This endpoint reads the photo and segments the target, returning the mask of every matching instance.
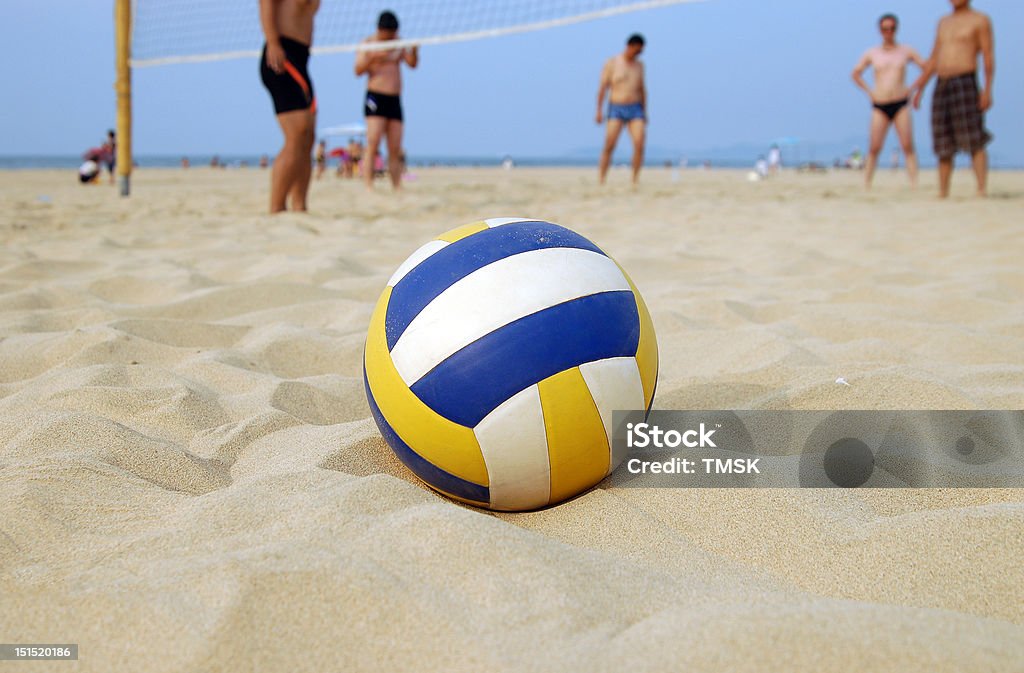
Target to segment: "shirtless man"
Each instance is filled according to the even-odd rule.
[[[399,189],[401,185],[403,116],[400,99],[401,87],[401,77],[400,66],[403,62],[411,68],[418,67],[418,48],[414,46],[408,48],[357,52],[355,67],[356,76],[368,75],[367,90],[364,107],[367,130],[367,141],[362,172],[368,190],[373,188],[374,167],[382,137],[386,137],[388,152],[388,164],[391,181],[394,188]],[[391,11],[384,11],[379,16],[377,32],[363,43],[384,42],[398,39],[398,19]]]
[[[871,119],[869,147],[865,175],[865,187],[870,189],[880,153],[890,125],[894,125],[905,156],[907,169],[912,187],[917,185],[918,164],[913,141],[911,113],[908,105],[910,92],[905,83],[906,65],[911,61],[923,69],[926,63],[915,50],[908,46],[897,44],[895,37],[898,26],[898,18],[891,13],[880,17],[878,24],[883,40],[881,45],[869,49],[861,58],[852,73],[853,81],[869,96],[873,107]],[[874,69],[874,88],[869,87],[862,77],[868,66]]]
[[[977,195],[985,197],[987,188],[988,160],[986,146],[992,137],[984,126],[984,113],[991,107],[994,70],[993,30],[989,17],[970,8],[970,0],[950,0],[954,11],[939,22],[933,51],[922,73],[913,86],[917,90],[913,103],[915,108],[919,107],[923,91],[932,75],[937,73],[938,79],[932,102],[932,126],[934,150],[939,160],[940,198],[948,197],[955,153],[959,150],[970,151],[977,184]],[[976,73],[979,53],[983,58],[985,73],[985,88],[979,92]]]
[[[311,173],[311,151],[314,140],[316,100],[307,68],[312,37],[314,16],[319,7],[320,0],[260,0],[260,17],[266,41],[260,65],[261,77],[272,98],[277,118],[284,135],[284,144],[273,164],[271,183],[270,213],[277,213],[286,210],[286,200],[290,197],[292,210],[300,211],[307,210],[307,196]]]
[[[605,183],[611,158],[623,126],[627,126],[633,142],[632,175],[633,185],[637,184],[643,161],[647,119],[646,108],[646,90],[644,82],[644,66],[638,59],[644,48],[644,37],[635,33],[628,40],[625,50],[607,61],[602,70],[597,101],[596,123],[600,125],[604,122],[603,105],[606,93],[610,90],[605,141],[599,164],[599,179],[601,184]]]

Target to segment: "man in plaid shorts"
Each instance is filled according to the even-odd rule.
[[[933,74],[939,75],[932,102],[932,125],[934,149],[939,161],[940,197],[948,197],[955,153],[962,150],[971,153],[979,196],[985,196],[987,187],[988,157],[985,147],[992,137],[984,126],[984,113],[991,107],[994,70],[993,30],[989,17],[970,8],[970,0],[950,0],[954,11],[940,20],[932,53],[921,75],[911,88],[916,89],[913,103],[915,108],[919,107],[924,88]],[[976,74],[978,54],[983,57],[985,73],[985,88],[979,91]]]

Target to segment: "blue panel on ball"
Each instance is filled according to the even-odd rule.
[[[423,481],[444,492],[462,499],[488,505],[490,499],[488,487],[470,482],[441,469],[421,457],[398,436],[381,412],[370,390],[364,366],[364,386],[371,413],[384,439],[403,463]]]
[[[589,240],[563,227],[543,221],[531,221],[505,225],[482,231],[449,245],[430,256],[401,279],[392,290],[385,321],[385,329],[389,351],[411,322],[431,301],[456,282],[473,272],[496,261],[516,254],[538,249],[563,247],[584,249],[605,254]]]
[[[636,351],[640,333],[640,324],[635,297],[631,291],[616,291],[591,295],[560,304],[517,320],[481,338],[452,355],[416,382],[410,389],[438,414],[460,424],[473,428],[491,411],[518,392],[555,374],[584,363],[607,358],[632,356]]]

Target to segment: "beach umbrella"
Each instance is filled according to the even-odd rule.
[[[793,149],[794,155],[792,163],[800,164],[800,146],[802,142],[800,138],[792,136],[783,136],[771,140],[770,143],[779,146],[780,148],[789,147]]]

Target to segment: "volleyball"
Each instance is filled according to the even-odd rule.
[[[496,217],[448,231],[415,251],[390,278],[372,314],[364,354],[364,380],[369,407],[380,432],[400,460],[428,486],[450,497],[480,507],[508,511],[536,509],[571,498],[603,480],[626,456],[612,448],[612,411],[651,409],[659,364],[656,337],[646,305],[625,271],[589,239],[546,220]]]

